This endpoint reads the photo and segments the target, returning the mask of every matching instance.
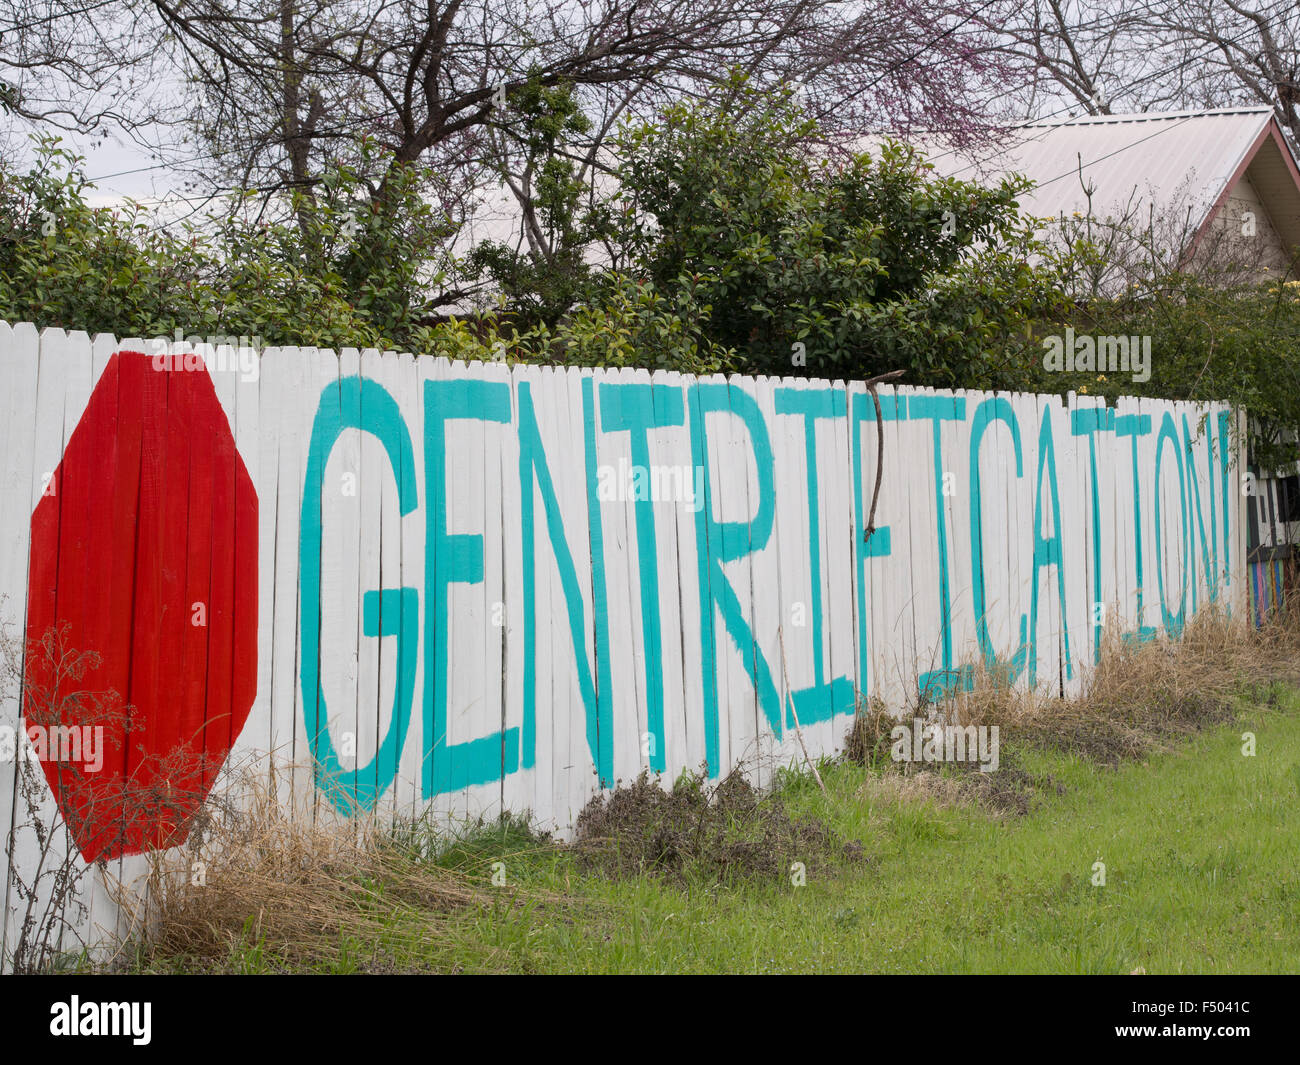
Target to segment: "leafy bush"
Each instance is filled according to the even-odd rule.
[[[416,317],[420,269],[427,268],[429,255],[413,251],[413,244],[429,245],[434,221],[423,204],[359,224],[347,200],[350,176],[342,172],[316,198],[310,225],[248,220],[237,207],[221,217],[184,221],[169,229],[152,221],[144,207],[132,202],[113,208],[91,206],[86,195],[91,188],[78,157],[51,139],[38,142],[36,164],[24,175],[0,172],[0,318],[126,336],[216,335],[259,336],[268,344],[418,348],[428,345],[428,330]],[[393,196],[419,199],[413,188],[394,190]],[[382,273],[366,266],[365,258],[385,263]]]
[[[1047,389],[1103,396],[1112,404],[1119,395],[1139,395],[1178,400],[1221,401],[1245,407],[1250,417],[1251,461],[1263,468],[1282,468],[1300,459],[1294,434],[1300,426],[1300,280],[1267,282],[1248,288],[1221,288],[1202,279],[1175,276],[1165,280],[1161,290],[1139,299],[1098,300],[1067,319],[1079,334],[1151,337],[1150,380],[1134,381],[1131,373],[1081,372],[1044,375]],[[1067,320],[1037,326],[1040,334],[1062,330]]]
[[[978,388],[1013,387],[1023,382],[1023,337],[1028,319],[1061,303],[1050,271],[1029,264],[1038,247],[1015,205],[1024,182],[1006,180],[993,189],[934,175],[914,150],[888,141],[878,152],[816,157],[807,147],[818,131],[788,95],[761,95],[736,84],[744,105],[739,111],[683,104],[670,108],[660,120],[626,130],[619,141],[624,199],[622,242],[635,266],[660,293],[688,290],[696,303],[712,310],[700,333],[719,348],[736,350],[739,365],[751,373],[790,374],[804,365],[816,376],[866,377],[906,367],[908,383]]]

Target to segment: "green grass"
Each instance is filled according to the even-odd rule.
[[[804,888],[785,882],[736,887],[668,884],[651,877],[619,881],[581,873],[571,853],[527,841],[515,828],[467,839],[435,859],[489,879],[493,862],[503,862],[508,886],[494,889],[500,903],[466,910],[430,928],[408,913],[381,944],[348,944],[344,971],[380,968],[475,972],[903,972],[1130,973],[1296,972],[1300,959],[1300,694],[1287,692],[1273,709],[1245,705],[1237,724],[1200,735],[1177,750],[1111,770],[1071,757],[1019,751],[1022,767],[1050,772],[1067,793],[1047,795],[1026,817],[997,819],[979,809],[863,795],[864,769],[844,764],[822,767],[829,794],[824,798],[807,776],[790,776],[783,791],[791,810],[820,815],[843,836],[863,842],[864,860],[810,875]],[[251,947],[233,966],[254,971],[270,965]],[[1245,730],[1256,734],[1256,756],[1241,754]],[[1105,862],[1105,886],[1094,885],[1094,862]]]

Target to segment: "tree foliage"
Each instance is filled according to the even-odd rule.
[[[503,240],[483,239],[466,255],[465,269],[470,282],[487,281],[515,318],[527,323],[554,326],[575,303],[591,292],[595,271],[586,256],[592,244],[609,236],[608,214],[594,199],[575,162],[575,141],[589,133],[593,123],[582,111],[571,84],[547,86],[535,77],[509,96],[505,117],[494,133],[493,155],[501,182],[509,187],[519,207],[521,238],[513,246]]]
[[[87,197],[91,189],[77,156],[50,139],[39,144],[35,164],[24,174],[0,172],[0,318],[125,336],[198,335],[262,337],[267,344],[367,345],[418,349],[428,341],[420,320],[421,271],[430,267],[430,249],[439,247],[437,220],[413,190],[401,226],[378,230],[366,249],[377,249],[388,258],[382,273],[357,260],[353,231],[375,223],[357,216],[366,206],[355,206],[355,177],[336,171],[311,217],[311,239],[325,253],[307,252],[303,232],[295,225],[262,222],[234,211],[168,228],[155,224],[143,207],[130,201],[116,208],[92,206]]]
[[[660,293],[688,288],[695,300],[713,309],[702,333],[720,347],[734,349],[748,372],[863,377],[902,367],[911,382],[943,386],[1010,387],[1021,382],[1020,342],[1030,317],[1056,306],[1053,277],[1029,262],[1038,245],[1015,207],[1023,183],[1007,180],[992,188],[938,176],[912,149],[888,140],[873,152],[813,153],[817,127],[789,94],[778,94],[734,120],[722,108],[676,105],[661,120],[631,128],[620,141],[621,179],[625,199],[623,245],[630,259]]]
[[[376,211],[363,167],[336,166],[313,192],[310,207],[268,219],[242,205],[166,228],[137,205],[95,207],[78,159],[51,140],[41,143],[34,166],[21,175],[0,169],[0,318],[127,336],[258,336],[266,343],[393,348],[457,358],[856,378],[904,368],[906,383],[951,387],[1230,401],[1251,411],[1254,460],[1266,468],[1295,460],[1300,412],[1300,282],[1285,277],[1261,286],[1226,285],[1205,271],[1185,272],[1153,252],[1125,257],[1124,286],[1108,296],[1094,285],[1077,304],[1064,293],[1099,260],[1113,261],[1110,238],[1082,228],[1065,247],[1044,248],[1016,214],[1017,181],[988,188],[936,176],[913,150],[886,140],[869,152],[825,150],[816,123],[785,93],[748,101],[734,119],[721,104],[673,105],[654,120],[629,123],[620,137],[616,186],[603,204],[577,195],[565,139],[582,126],[571,92],[538,84],[519,97],[513,144],[537,186],[536,242],[523,249],[491,245],[465,265],[451,254],[454,227],[422,193],[423,179],[412,165],[394,187],[394,210]],[[1097,335],[1151,336],[1153,358],[1149,382],[1111,373],[1047,373],[1040,338],[1068,326]],[[490,270],[506,306],[459,316],[443,316],[432,296],[467,270]]]
[[[1250,416],[1250,461],[1264,469],[1282,469],[1300,460],[1296,434],[1300,427],[1300,280],[1278,280],[1249,287],[1223,288],[1200,277],[1173,275],[1156,292],[1134,299],[1099,300],[1078,309],[1074,316],[1036,327],[1043,334],[1068,325],[1094,336],[1150,337],[1150,380],[1136,381],[1131,373],[1095,371],[1044,375],[1038,389],[1104,396],[1112,404],[1124,394],[1166,399],[1226,402],[1244,408]]]

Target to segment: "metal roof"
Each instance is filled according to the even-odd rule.
[[[1028,215],[1051,218],[1089,212],[1085,183],[1092,189],[1091,213],[1098,218],[1117,217],[1133,206],[1145,214],[1148,208],[1200,208],[1196,220],[1203,219],[1229,186],[1272,121],[1272,109],[1265,107],[1081,117],[1059,122],[1031,122],[1014,127],[996,147],[979,153],[933,150],[929,157],[939,174],[973,180],[986,180],[1018,172],[1037,182],[1034,188],[1020,196],[1021,207]]]

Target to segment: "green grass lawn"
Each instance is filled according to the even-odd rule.
[[[788,774],[780,794],[792,814],[817,816],[844,839],[861,842],[861,858],[833,863],[809,854],[806,886],[795,886],[789,877],[737,884],[677,882],[646,875],[621,880],[583,870],[575,853],[513,830],[484,829],[440,854],[438,863],[468,875],[483,904],[425,910],[380,888],[366,905],[382,934],[348,938],[308,967],[326,972],[389,971],[609,973],[751,972],[1206,973],[1300,972],[1300,692],[1273,687],[1261,703],[1242,703],[1239,720],[1181,743],[1178,748],[1112,769],[1078,757],[1004,748],[1022,770],[1050,776],[1064,788],[1042,787],[1029,815],[998,817],[975,805],[943,806],[880,786],[880,773],[849,764],[824,765],[825,797],[808,774]],[[239,973],[304,969],[248,933],[216,968]],[[156,955],[137,958],[136,971],[189,971],[214,967]],[[1243,756],[1243,732],[1255,734],[1255,756]],[[1105,864],[1105,884],[1095,883],[1097,861]],[[492,872],[505,873],[506,886],[492,886]]]
[[[430,937],[404,922],[388,945],[399,968],[425,965],[439,970],[604,973],[643,972],[919,972],[1128,973],[1296,972],[1300,960],[1300,696],[1287,692],[1277,709],[1245,709],[1238,724],[1202,735],[1177,750],[1114,770],[1071,758],[1021,754],[1021,765],[1049,771],[1067,790],[1043,798],[1028,816],[998,820],[973,808],[941,808],[928,801],[863,797],[864,769],[842,764],[823,769],[830,796],[824,798],[809,779],[799,778],[785,790],[791,809],[819,814],[845,836],[863,841],[864,860],[810,874],[806,885],[674,886],[650,877],[620,881],[579,873],[569,853],[480,839],[457,853],[456,862],[487,873],[489,862],[504,860],[508,884],[522,891],[567,894],[574,905],[538,904],[463,912]],[[370,947],[359,944],[342,967],[365,967]],[[1256,734],[1256,756],[1242,756],[1244,731]],[[1105,885],[1094,885],[1094,862],[1105,862]]]

